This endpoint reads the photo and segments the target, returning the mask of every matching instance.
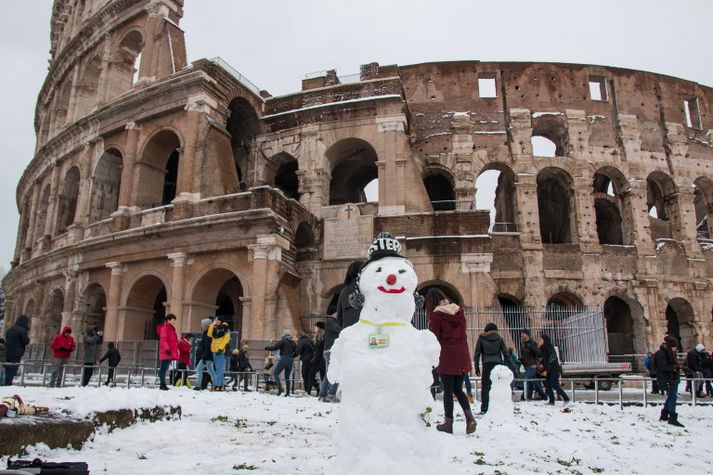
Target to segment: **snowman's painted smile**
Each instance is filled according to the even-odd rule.
[[[398,289],[394,288],[390,289],[386,289],[386,288],[382,286],[377,287],[381,292],[393,294],[398,294],[402,293],[406,290],[404,286]]]

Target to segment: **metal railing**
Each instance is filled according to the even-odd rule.
[[[229,73],[242,84],[252,91],[259,97],[261,89],[256,85],[249,80],[238,71],[235,68],[220,57],[215,57],[210,60],[211,62],[221,67]]]

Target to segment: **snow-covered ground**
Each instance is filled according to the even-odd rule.
[[[51,407],[53,411],[67,410],[77,415],[118,408],[150,407],[158,404],[183,406],[182,420],[140,424],[110,433],[102,429],[81,451],[36,446],[29,449],[30,456],[52,461],[88,461],[92,473],[140,474],[199,473],[239,473],[243,470],[284,475],[295,473],[323,473],[326,462],[333,454],[330,437],[338,416],[339,404],[320,403],[314,398],[296,396],[287,398],[261,393],[215,393],[176,389],[166,392],[150,389],[90,388],[5,388],[19,394],[28,402]],[[497,427],[482,419],[475,434],[466,437],[463,416],[457,416],[453,435],[438,434],[445,448],[443,473],[455,474],[594,473],[710,473],[713,465],[713,407],[680,406],[680,420],[687,427],[680,429],[656,421],[660,407],[615,407],[573,403],[571,413],[563,413],[559,404],[554,408],[538,402],[516,403],[515,421],[504,427]],[[442,420],[442,402],[435,403],[433,421]],[[7,457],[0,459],[0,468],[6,467]],[[370,453],[365,446],[365,458]]]

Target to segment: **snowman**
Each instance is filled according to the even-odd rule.
[[[492,384],[490,391],[490,400],[488,412],[484,417],[484,420],[499,424],[513,419],[513,414],[514,408],[512,400],[512,393],[511,384],[513,380],[513,373],[506,365],[497,365],[492,370],[490,376]]]
[[[432,380],[431,369],[438,365],[440,346],[434,334],[427,330],[418,330],[410,325],[417,301],[421,299],[416,292],[418,279],[410,261],[401,256],[399,242],[387,233],[380,233],[367,252],[368,260],[359,273],[357,291],[349,298],[352,305],[362,307],[359,322],[343,330],[331,350],[328,379],[339,383],[342,392],[338,423],[334,433],[335,457],[328,468],[328,473],[351,474],[437,473],[443,467],[438,439],[434,437],[435,431],[427,428],[421,416],[433,403],[429,390]]]

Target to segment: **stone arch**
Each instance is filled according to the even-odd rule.
[[[291,155],[285,152],[281,152],[269,159],[266,172],[266,176],[268,181],[272,186],[281,190],[289,198],[299,200],[299,181],[298,176],[299,164],[297,159]]]
[[[77,117],[81,117],[89,113],[98,102],[98,89],[102,65],[102,60],[100,56],[96,55],[89,58],[84,65],[84,67],[78,83],[75,89],[75,96]]]
[[[548,244],[576,243],[576,224],[575,201],[571,176],[561,168],[553,167],[546,167],[537,174],[537,191],[540,231],[542,242]]]
[[[634,353],[634,343],[633,339],[634,327],[633,320],[629,306],[625,301],[616,296],[611,296],[604,302],[604,315],[606,324],[608,340],[609,354],[616,355],[629,355]]]
[[[116,49],[112,54],[110,73],[107,78],[107,97],[111,98],[115,97],[132,88],[138,78],[141,62],[141,58],[145,43],[145,36],[142,30],[135,28],[125,33],[120,40]]]
[[[344,204],[350,202],[357,203],[366,202],[365,187],[373,180],[378,177],[377,163],[378,159],[375,149],[367,142],[358,138],[347,138],[337,142],[326,151],[331,177],[329,191],[329,205],[335,205]]]
[[[713,180],[704,176],[700,176],[694,182],[694,203],[696,218],[696,234],[699,239],[713,239]]]
[[[54,102],[54,120],[55,130],[58,130],[68,123],[70,118],[69,115],[69,110],[72,88],[71,72],[65,78],[61,85],[58,89],[58,93]]]
[[[202,273],[195,283],[190,293],[190,306],[189,317],[191,330],[197,330],[201,319],[211,316],[218,315],[228,323],[233,331],[237,331],[242,339],[244,325],[242,300],[245,295],[242,281],[235,272],[223,267],[214,267]]]
[[[325,315],[330,315],[336,313],[337,309],[337,304],[339,296],[341,291],[345,286],[343,282],[340,283],[329,289],[323,293],[323,301],[328,303],[325,309]]]
[[[151,208],[170,204],[176,196],[180,156],[180,150],[182,146],[182,140],[175,130],[168,128],[162,128],[154,133],[146,142],[141,155],[141,159],[137,164],[139,168],[139,177],[136,186],[136,198],[138,207]]]
[[[425,281],[420,283],[417,289],[418,293],[424,297],[431,288],[436,288],[441,291],[454,303],[458,304],[459,306],[463,306],[463,297],[456,287],[449,283],[438,279]]]
[[[249,170],[252,165],[249,161],[251,148],[253,139],[260,131],[258,115],[255,109],[249,101],[242,97],[237,97],[232,99],[228,106],[229,114],[226,124],[226,128],[231,138],[231,146],[240,189],[244,191],[251,184],[248,179],[249,174]]]
[[[295,232],[294,243],[296,250],[296,261],[309,260],[314,257],[317,249],[317,242],[314,231],[306,221],[299,223]]]
[[[684,352],[688,351],[694,347],[698,342],[698,332],[695,322],[695,313],[693,308],[689,302],[685,299],[680,297],[676,297],[669,300],[666,308],[665,315],[667,323],[667,334],[675,336],[679,340],[680,346],[679,351]]]
[[[26,247],[27,238],[30,231],[29,227],[30,219],[30,208],[31,206],[29,198],[24,198],[20,213],[20,233],[18,244],[17,252],[19,252]]]
[[[97,283],[90,283],[84,289],[78,301],[75,313],[75,324],[80,328],[73,329],[77,334],[81,334],[88,327],[95,327],[101,330],[104,330],[106,315],[106,293],[103,287]]]
[[[48,183],[43,189],[38,205],[38,210],[35,227],[34,237],[35,241],[45,236],[46,227],[46,221],[48,217],[49,203],[51,186]]]
[[[514,296],[503,293],[498,293],[496,297],[506,325],[509,330],[510,336],[515,345],[519,348],[521,340],[520,334],[523,329],[530,329],[532,325],[528,312],[524,311],[522,302]]]
[[[476,180],[476,207],[480,209],[490,209],[490,232],[517,232],[516,220],[517,214],[516,176],[510,167],[503,163],[497,162],[491,162],[482,169]]]
[[[62,317],[62,313],[64,309],[65,301],[65,296],[63,291],[59,288],[56,288],[50,292],[48,302],[47,309],[44,317],[43,334],[43,341],[50,341],[61,331]]]
[[[573,292],[566,290],[561,290],[551,295],[547,302],[547,308],[553,307],[551,308],[574,310],[583,306],[583,302],[581,298]]]
[[[56,230],[56,234],[61,234],[66,232],[67,228],[73,224],[75,220],[80,188],[80,172],[78,166],[72,166],[65,175],[62,188],[57,198]]]
[[[89,222],[92,223],[110,218],[111,214],[118,209],[119,194],[121,183],[121,177],[123,165],[123,158],[121,152],[115,148],[111,148],[104,151],[97,163],[93,171],[91,187],[91,201],[89,215]]]
[[[627,180],[620,170],[610,166],[600,168],[595,174],[593,181],[593,195],[595,207],[597,231],[600,244],[627,245],[633,244],[633,219],[630,198],[630,188]]]
[[[451,211],[456,209],[454,179],[450,171],[442,167],[434,166],[429,166],[422,171],[422,180],[426,191],[434,211]]]
[[[676,195],[677,189],[673,180],[668,174],[660,171],[654,171],[647,178],[647,192],[646,201],[649,214],[649,224],[652,239],[668,238],[680,239],[680,231],[677,231],[678,213],[678,201]]]
[[[569,141],[567,124],[565,118],[562,114],[543,114],[532,118],[532,125],[533,155],[535,155],[535,148],[539,146],[536,137],[542,138],[550,143],[554,146],[554,154],[538,155],[539,156],[564,157],[568,155],[569,149]]]
[[[158,340],[156,329],[166,315],[166,305],[169,300],[167,288],[162,279],[153,273],[145,273],[136,279],[129,289],[124,307],[123,327],[119,334],[121,340]]]

